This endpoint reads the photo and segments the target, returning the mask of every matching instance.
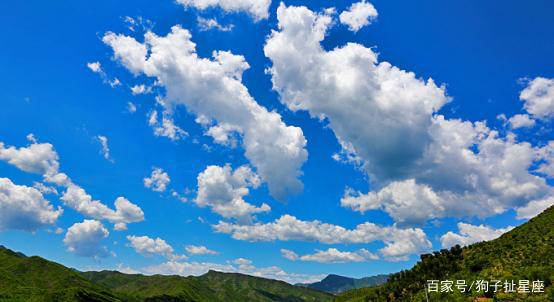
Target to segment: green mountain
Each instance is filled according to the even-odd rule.
[[[342,294],[333,301],[338,302],[389,301],[428,301],[453,301],[554,301],[554,288],[552,284],[554,280],[554,207],[551,207],[536,217],[496,239],[491,241],[478,243],[463,248],[456,246],[450,249],[422,255],[420,260],[413,268],[391,275],[388,282],[380,286],[349,291]],[[505,293],[502,288],[496,295],[492,290],[486,293],[473,290],[463,294],[456,290],[452,293],[432,293],[426,298],[424,289],[428,280],[454,280],[465,280],[468,287],[473,282],[479,280],[515,280],[516,284],[521,280],[539,280],[544,281],[545,293]]]
[[[388,280],[389,275],[379,275],[357,279],[331,274],[325,278],[321,281],[309,284],[302,284],[302,286],[317,290],[335,294],[341,293],[348,290],[361,288],[374,286],[383,284]]]
[[[294,286],[285,282],[232,273],[222,273],[211,271],[200,277],[165,276],[159,275],[150,276],[125,274],[109,271],[82,273],[36,256],[29,257],[0,246],[0,301],[26,302],[53,301],[93,301],[104,302],[127,301],[131,302],[150,301],[214,302],[218,301],[235,302],[324,302],[333,300],[333,295],[307,288]]]
[[[131,297],[140,301],[180,301],[211,302],[216,301],[241,302],[250,301],[269,302],[273,301],[286,302],[323,302],[332,300],[332,295],[306,288],[291,285],[285,282],[267,279],[234,273],[224,273],[211,271],[199,277],[189,277],[154,275],[155,276],[131,275],[110,271],[84,272],[84,276],[96,284],[106,287],[116,293]]]
[[[27,257],[21,253],[17,253],[0,246],[0,301],[121,301],[119,297],[113,294],[108,290],[91,282],[75,271],[53,262],[51,262],[39,257]]]

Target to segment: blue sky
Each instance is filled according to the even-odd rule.
[[[75,1],[24,1],[0,4],[0,35],[4,43],[0,51],[0,102],[0,177],[4,179],[0,193],[0,243],[28,254],[38,255],[78,269],[118,269],[127,271],[199,274],[210,268],[255,274],[294,282],[315,280],[329,273],[358,277],[393,272],[413,266],[421,253],[459,243],[464,244],[493,238],[551,205],[554,145],[549,145],[554,107],[554,37],[553,4],[548,1],[485,3],[481,1],[336,1],[239,1],[236,7],[228,7],[226,0],[204,10],[203,1],[96,1],[93,6]],[[124,197],[127,213],[113,211],[117,197]],[[58,194],[47,193],[35,181],[56,189]],[[71,180],[57,181],[48,178],[63,173]],[[105,206],[86,202],[87,194]],[[105,138],[109,153],[102,149],[100,136]],[[218,26],[202,27],[209,20]],[[140,57],[141,46],[147,54]]]

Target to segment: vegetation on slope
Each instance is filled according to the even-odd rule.
[[[125,274],[111,271],[81,273],[58,264],[39,257],[28,257],[0,246],[0,301],[16,302],[23,301],[91,301],[106,302],[127,301],[131,302],[148,301],[217,302],[215,301],[238,302],[323,302],[332,301],[333,295],[306,288],[294,286],[284,282],[239,274],[211,272],[199,277],[164,276],[160,275],[150,276]]]
[[[359,278],[359,279],[330,274],[325,278],[321,281],[309,284],[303,284],[302,286],[317,290],[335,294],[341,293],[348,290],[361,288],[374,286],[383,284],[388,280],[389,275],[378,275],[369,277]]]
[[[156,276],[130,275],[109,271],[87,272],[82,274],[90,280],[106,287],[117,293],[132,296],[136,299],[144,299],[148,301],[193,301],[202,302],[223,301],[236,302],[253,301],[268,302],[272,301],[293,302],[323,302],[332,300],[333,296],[329,294],[309,289],[291,285],[281,281],[272,280],[234,273],[223,273],[211,271],[201,277],[187,277],[154,275]]]
[[[121,298],[111,293],[106,289],[94,284],[74,271],[56,263],[48,261],[39,257],[27,257],[20,253],[16,253],[10,250],[0,246],[0,301],[117,301],[121,301]]]
[[[504,293],[503,289],[495,294],[491,290],[487,293],[472,291],[463,294],[456,290],[452,293],[429,293],[429,301],[473,301],[476,297],[487,298],[491,301],[554,301],[554,288],[552,284],[554,280],[554,206],[533,219],[492,241],[479,243],[463,248],[456,246],[448,250],[422,255],[420,261],[411,269],[391,275],[388,282],[381,286],[350,291],[345,293],[333,300],[339,302],[384,301],[426,301],[424,288],[429,280],[465,280],[468,285],[477,280],[515,280],[516,284],[520,280],[539,280],[544,281],[545,293]]]

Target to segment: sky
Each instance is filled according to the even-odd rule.
[[[412,267],[422,253],[495,238],[530,219],[553,204],[554,148],[552,125],[554,111],[554,21],[551,17],[554,5],[551,1],[505,1],[499,3],[478,1],[285,1],[256,0],[98,1],[92,2],[66,1],[5,1],[0,4],[0,83],[0,244],[29,255],[36,255],[82,270],[116,270],[152,274],[200,275],[211,269],[280,279],[292,283],[316,281],[331,273],[354,277],[391,273]]]

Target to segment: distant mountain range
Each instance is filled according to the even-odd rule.
[[[131,275],[113,271],[91,272],[82,273],[36,256],[30,257],[12,251],[4,247],[0,247],[0,301],[26,302],[31,301],[91,301],[106,302],[133,301],[212,302],[216,301],[235,302],[278,302],[325,302],[333,300],[333,295],[308,288],[295,286],[279,281],[232,273],[223,273],[211,271],[199,277],[164,276],[160,275],[149,276],[139,275]]]
[[[129,301],[238,302],[319,302],[420,301],[554,301],[554,206],[526,223],[492,241],[479,243],[463,248],[458,246],[421,256],[421,260],[412,268],[395,274],[356,279],[331,274],[319,282],[297,286],[283,282],[234,273],[223,273],[212,271],[198,277],[130,275],[112,271],[82,273],[36,256],[29,257],[0,246],[0,301],[97,301],[102,302]],[[424,289],[428,280],[465,280],[467,284],[480,280],[540,280],[544,282],[544,293],[486,293],[470,290],[464,293],[429,293],[426,297]]]
[[[348,290],[356,289],[374,286],[383,284],[388,280],[389,275],[378,275],[370,277],[360,278],[359,279],[330,274],[325,278],[321,281],[309,284],[297,284],[298,286],[302,286],[321,291],[336,294],[338,294]]]

